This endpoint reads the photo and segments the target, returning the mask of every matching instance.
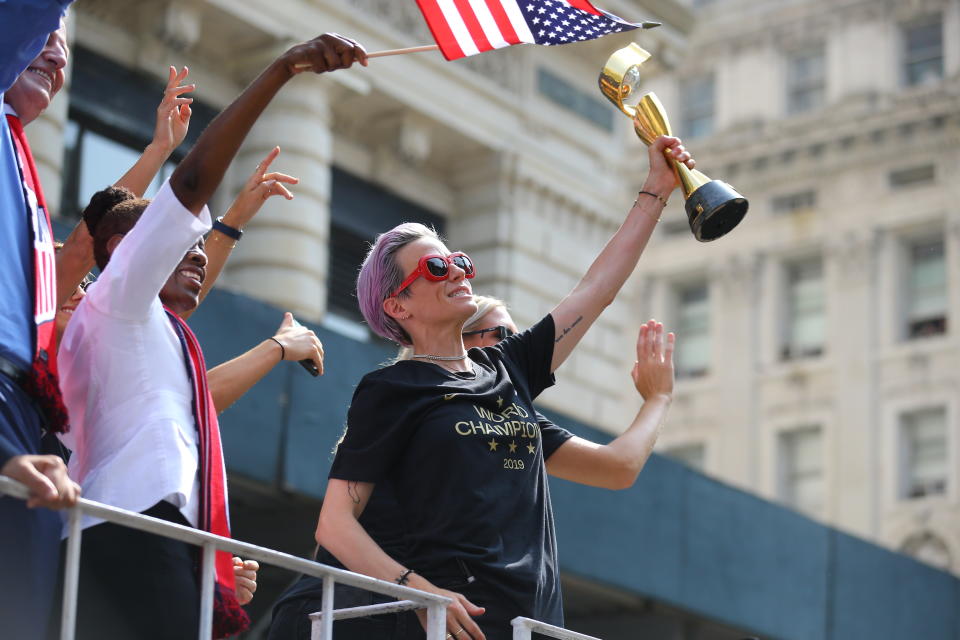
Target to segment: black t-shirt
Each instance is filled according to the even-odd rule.
[[[468,351],[475,373],[457,375],[432,363],[413,360],[401,361],[366,375],[356,389],[348,417],[348,429],[333,461],[330,478],[389,484],[405,529],[405,564],[425,576],[449,574],[451,566],[465,566],[489,592],[529,617],[557,625],[563,622],[554,528],[544,459],[572,435],[537,416],[531,401],[555,381],[549,369],[553,353],[554,323],[550,314],[534,326],[493,346]]]

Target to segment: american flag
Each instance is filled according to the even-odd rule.
[[[649,28],[659,26],[656,22],[631,23],[595,7],[588,0],[416,0],[441,51],[448,61],[495,49],[523,43],[558,45],[594,39],[608,34],[640,28]]]

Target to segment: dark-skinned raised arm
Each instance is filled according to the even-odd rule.
[[[314,39],[294,46],[272,63],[223,111],[210,124],[170,178],[171,188],[182,205],[196,215],[200,213],[219,185],[228,167],[251,128],[278,91],[296,74],[305,71],[320,73],[348,68],[357,62],[366,67],[367,57],[363,47],[351,39],[335,34],[324,34]]]

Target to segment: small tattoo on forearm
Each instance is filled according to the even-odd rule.
[[[555,343],[559,342],[573,329],[583,320],[583,316],[579,316],[569,327],[565,328],[559,336],[555,339]]]
[[[348,482],[348,494],[354,503],[355,504],[359,505],[361,501],[360,495],[358,489],[358,482],[354,481]]]

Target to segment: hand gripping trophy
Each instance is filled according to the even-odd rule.
[[[639,67],[650,57],[649,53],[633,42],[628,46],[613,53],[606,63],[599,77],[599,85],[602,93],[624,113],[633,119],[635,131],[639,138],[648,146],[660,135],[672,135],[671,128],[664,108],[654,93],[648,91],[638,98],[640,76]],[[707,242],[717,239],[730,231],[743,219],[748,209],[748,201],[728,184],[719,180],[713,180],[698,170],[691,170],[681,163],[671,160],[678,173],[686,202],[685,208],[692,233],[698,241]]]

